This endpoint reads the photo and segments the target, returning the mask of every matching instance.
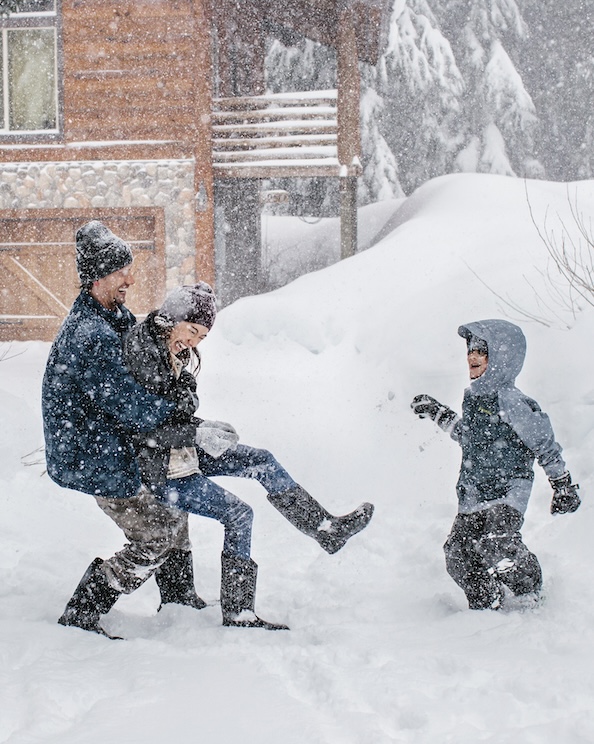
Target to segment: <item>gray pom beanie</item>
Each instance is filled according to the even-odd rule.
[[[216,316],[216,298],[212,289],[207,283],[201,281],[194,285],[184,285],[172,291],[166,298],[158,312],[158,314],[173,324],[184,321],[201,325],[209,329],[213,326]]]
[[[87,223],[76,232],[76,264],[81,285],[85,286],[112,273],[119,270],[132,263],[133,259],[132,252],[128,244],[116,235],[99,221],[94,220]]]

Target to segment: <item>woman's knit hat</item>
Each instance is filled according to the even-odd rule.
[[[81,285],[86,286],[93,282],[119,270],[132,263],[133,259],[131,247],[99,221],[94,220],[87,223],[76,232],[76,263]]]
[[[207,283],[200,281],[194,285],[184,285],[174,290],[168,295],[158,311],[158,315],[169,321],[173,324],[184,321],[201,325],[209,329],[213,326],[216,316],[216,298],[212,289]]]

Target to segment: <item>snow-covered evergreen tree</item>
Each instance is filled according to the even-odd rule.
[[[458,132],[460,119],[460,100],[464,91],[464,83],[449,44],[439,29],[438,23],[426,0],[396,0],[393,8],[388,46],[378,66],[377,91],[384,101],[384,114],[380,124],[381,130],[397,162],[401,186],[408,193],[426,180],[449,170],[454,156],[463,142]]]
[[[464,93],[460,100],[461,112],[460,133],[465,142],[455,161],[455,169],[535,177],[543,175],[543,168],[535,157],[535,136],[538,123],[534,104],[513,61],[521,56],[526,40],[526,26],[515,0],[437,0],[434,5],[444,33],[451,43],[458,67],[464,79]]]
[[[361,147],[363,171],[362,177],[359,181],[358,202],[362,205],[375,201],[403,196],[404,194],[399,182],[398,173],[398,165],[393,153],[380,128],[380,124],[384,118],[385,101],[376,91],[376,79],[377,71],[365,65],[362,71],[361,114]]]
[[[454,171],[488,172],[523,177],[546,177],[559,180],[591,177],[594,173],[594,56],[591,39],[594,35],[594,3],[585,0],[394,0],[388,44],[375,68],[362,67],[362,150],[364,171],[359,196],[362,203],[411,191],[429,178]],[[268,60],[268,81],[272,91],[335,87],[335,53],[310,41],[285,39],[271,44]],[[331,202],[327,190],[322,201],[327,205]]]

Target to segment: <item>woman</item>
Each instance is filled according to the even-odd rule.
[[[227,423],[187,417],[165,425],[147,435],[139,435],[135,444],[143,481],[160,499],[182,510],[216,519],[225,526],[225,534],[222,558],[221,603],[224,625],[247,627],[286,628],[260,619],[254,613],[257,567],[250,555],[253,514],[251,508],[235,496],[213,482],[209,477],[222,475],[256,479],[266,489],[269,501],[297,528],[315,539],[328,553],[334,553],[344,546],[348,539],[367,525],[373,513],[373,505],[366,503],[345,517],[334,517],[299,486],[268,451],[239,444],[235,429]],[[206,337],[216,318],[216,300],[210,285],[200,282],[193,286],[183,286],[170,293],[160,309],[149,314],[146,320],[132,329],[125,342],[126,361],[134,377],[150,391],[174,400],[188,390],[196,392],[195,378],[187,369],[193,357],[199,367],[198,344]]]

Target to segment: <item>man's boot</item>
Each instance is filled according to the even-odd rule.
[[[263,628],[269,630],[275,630],[290,629],[285,625],[268,622],[256,616],[254,611],[257,574],[257,564],[251,559],[245,559],[223,552],[222,557],[221,598],[221,606],[224,626],[237,627]]]
[[[103,635],[111,639],[121,639],[107,633],[99,624],[100,616],[107,613],[113,606],[121,593],[108,585],[105,575],[101,569],[103,562],[102,558],[96,558],[87,569],[58,622],[60,625],[76,627]]]
[[[155,573],[155,578],[161,594],[161,603],[159,610],[166,604],[171,603],[189,606],[199,610],[207,606],[206,602],[197,595],[194,584],[192,553],[178,549],[171,549],[164,562]]]
[[[333,554],[342,548],[350,538],[365,528],[373,515],[374,508],[373,504],[365,502],[352,512],[344,516],[336,517],[328,512],[308,493],[299,485],[279,494],[268,494],[268,501],[292,524],[303,533],[315,539],[326,552]]]

